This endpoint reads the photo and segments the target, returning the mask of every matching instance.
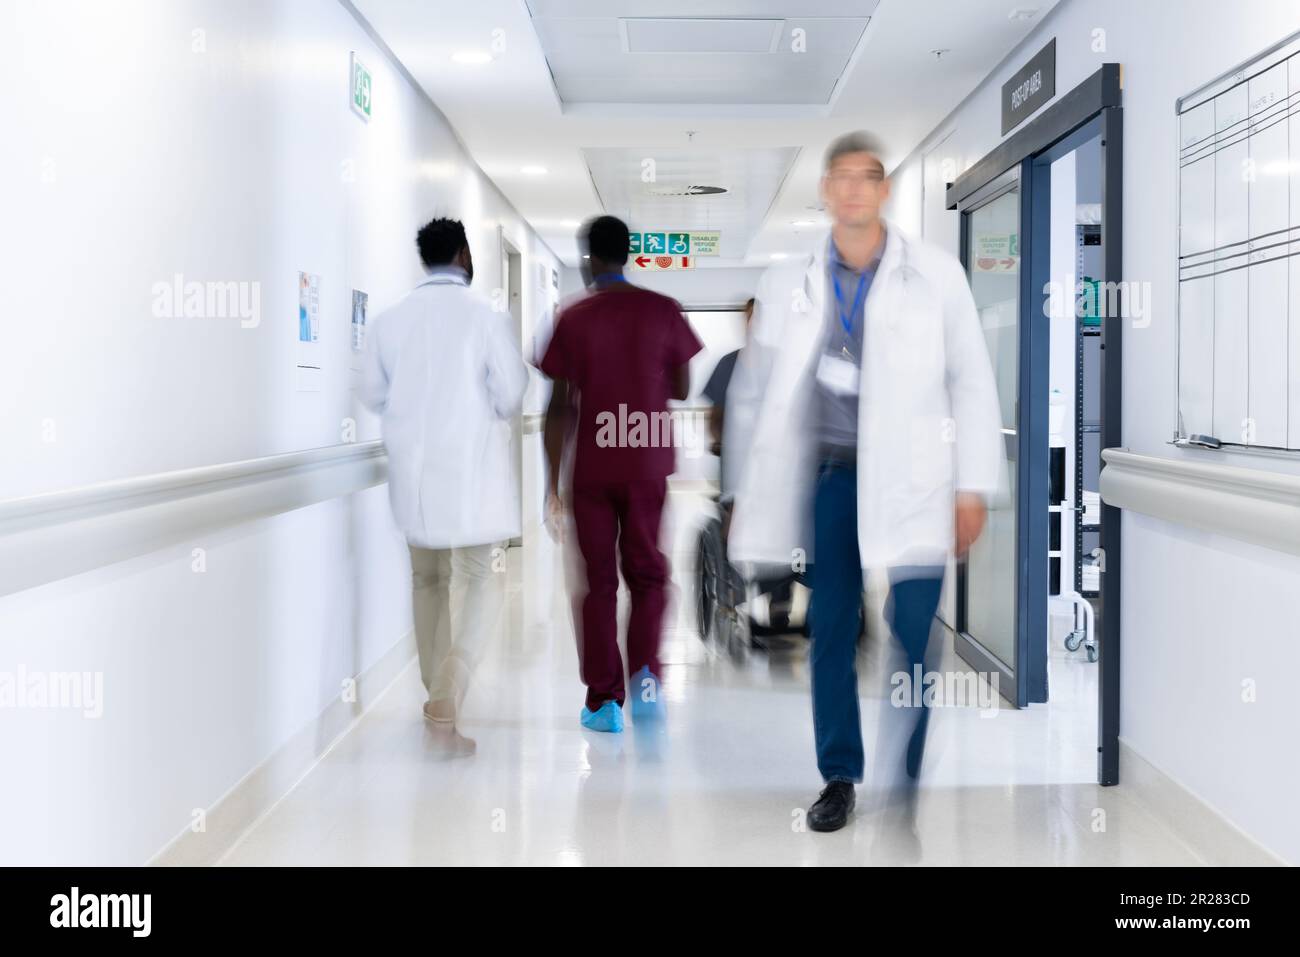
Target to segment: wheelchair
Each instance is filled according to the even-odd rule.
[[[718,513],[707,518],[697,534],[694,578],[697,631],[702,641],[710,643],[736,660],[741,660],[753,649],[770,650],[782,644],[789,635],[808,637],[806,614],[799,610],[797,590],[806,587],[805,576],[782,566],[761,566],[749,577],[727,560],[724,532],[728,506],[718,504]]]

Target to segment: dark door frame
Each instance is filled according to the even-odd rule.
[[[981,190],[1013,168],[1019,167],[1022,209],[1019,392],[1028,400],[1017,409],[1018,473],[1026,479],[1017,488],[1018,506],[1023,509],[1017,529],[1017,649],[1028,648],[1029,625],[1040,617],[1046,626],[1047,526],[1047,328],[1033,319],[1042,314],[1049,274],[1046,251],[1051,162],[1097,135],[1101,138],[1103,178],[1102,225],[1105,283],[1123,280],[1122,237],[1122,74],[1120,64],[1107,63],[1045,110],[1043,114],[1001,144],[946,188],[946,209],[967,208]],[[1099,649],[1098,782],[1107,786],[1119,783],[1120,660],[1121,648],[1121,531],[1119,510],[1103,502],[1101,541],[1101,619]],[[1111,315],[1102,310],[1101,449],[1122,447],[1122,315]],[[1046,698],[1046,675],[1032,668],[1027,681],[1017,681],[1017,706]],[[958,602],[964,601],[964,572],[959,568]],[[1044,595],[1042,609],[1027,607],[1032,597]],[[962,216],[962,258],[966,266],[965,220]],[[1032,401],[1040,390],[1042,402]]]

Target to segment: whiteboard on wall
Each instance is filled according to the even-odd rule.
[[[1177,304],[1178,436],[1209,435],[1228,445],[1300,450],[1300,32],[1177,102],[1179,215]]]

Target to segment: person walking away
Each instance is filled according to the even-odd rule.
[[[436,723],[456,723],[475,667],[496,624],[504,599],[504,577],[500,572],[504,543],[520,534],[520,501],[511,448],[511,419],[519,413],[528,378],[520,350],[508,326],[508,314],[494,311],[488,301],[470,290],[474,265],[463,224],[453,219],[434,219],[417,232],[417,247],[427,275],[404,299],[376,318],[368,339],[360,392],[363,403],[380,416],[388,456],[389,494],[394,520],[408,542],[412,573],[413,615],[421,677],[427,694],[422,713]],[[451,621],[452,582],[464,588],[458,621]]]
[[[632,597],[627,637],[628,671],[632,678],[634,719],[648,720],[661,716],[659,648],[668,579],[668,564],[658,545],[668,475],[675,469],[674,441],[667,401],[688,396],[689,359],[703,348],[672,299],[628,283],[624,270],[629,254],[628,226],[613,216],[602,216],[588,223],[579,236],[585,253],[582,274],[592,293],[563,311],[539,368],[554,381],[543,434],[549,466],[548,510],[553,517],[564,509],[559,498],[559,466],[568,422],[576,417],[570,505],[577,542],[585,572],[585,592],[575,629],[578,634],[580,675],[587,690],[579,721],[589,730],[621,732],[627,683],[617,640],[616,616],[619,564]]]

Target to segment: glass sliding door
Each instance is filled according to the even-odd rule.
[[[986,530],[965,560],[957,563],[954,649],[975,671],[1000,677],[998,691],[1017,708],[1048,701],[1049,596],[1054,582],[1074,582],[1074,576],[1053,571],[1053,552],[1061,545],[1060,494],[1066,482],[1053,483],[1051,390],[1062,374],[1073,376],[1073,391],[1085,397],[1076,422],[1084,437],[1075,447],[1076,488],[1093,491],[1103,449],[1122,448],[1123,316],[1102,314],[1099,325],[1083,324],[1084,355],[1071,351],[1072,364],[1063,371],[1052,346],[1054,295],[1064,288],[1067,306],[1075,301],[1074,291],[1054,283],[1053,216],[1067,217],[1077,249],[1054,252],[1057,263],[1075,259],[1072,275],[1103,283],[1123,282],[1122,229],[1123,114],[1120,64],[1107,63],[946,186],[945,207],[959,212],[960,250],[995,376],[1001,412],[1006,486],[990,505]],[[1102,499],[1099,545],[1086,536],[1075,550],[1096,561],[1096,579],[1082,577],[1075,590],[1094,600],[1099,687],[1098,784],[1115,785],[1119,775],[1121,534],[1118,509]],[[1054,184],[1053,165],[1074,151],[1086,152],[1101,182],[1085,201]],[[1067,322],[1065,335],[1076,341],[1079,331]],[[1090,526],[1096,521],[1084,511],[1077,517]],[[1100,263],[1082,247],[1100,249]],[[1064,596],[1068,584],[1054,589]]]
[[[1017,488],[1021,294],[1021,186],[1016,169],[981,189],[962,210],[963,257],[997,384],[1004,465],[1008,486],[988,503],[987,525],[959,570],[957,619],[958,653],[980,671],[1000,673],[1000,692],[1012,702],[1017,702],[1016,687],[1018,664]]]

